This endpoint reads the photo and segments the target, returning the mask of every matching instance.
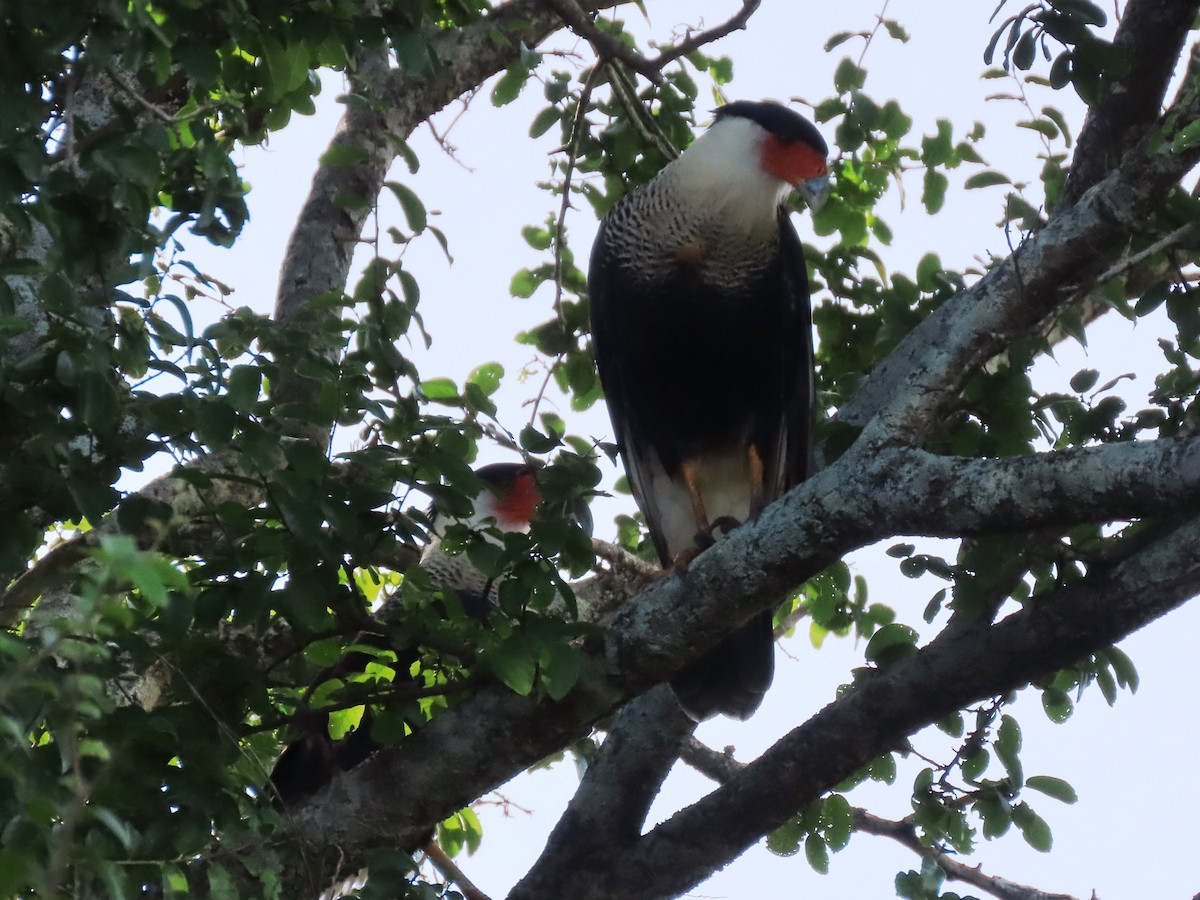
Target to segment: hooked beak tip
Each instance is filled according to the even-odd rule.
[[[827,201],[831,192],[831,182],[829,177],[827,173],[803,181],[796,185],[810,210],[815,211],[820,209]]]

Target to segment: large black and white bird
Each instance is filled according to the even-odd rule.
[[[433,514],[429,544],[424,548],[419,565],[427,572],[433,589],[456,594],[466,614],[482,619],[496,602],[498,584],[471,563],[467,553],[445,553],[441,544],[448,526],[458,524],[477,531],[494,526],[499,532],[527,532],[542,500],[533,466],[514,463],[501,463],[482,466],[475,473],[484,485],[474,498],[471,514],[459,518]],[[335,742],[329,732],[329,713],[301,707],[292,726],[297,736],[287,744],[270,774],[274,796],[285,808],[324,787],[340,772],[351,770],[381,746],[371,735],[371,715],[365,713],[357,728]],[[364,671],[369,663],[378,661],[378,655],[355,649],[316,675],[305,696],[305,703],[317,687],[326,682]],[[406,673],[417,657],[416,647],[391,647],[386,627],[377,631],[364,631],[356,636],[354,644],[395,650],[398,660],[393,666],[398,673]],[[386,604],[379,617],[382,623],[390,619]],[[498,539],[483,530],[483,539]]]
[[[603,220],[592,253],[588,278],[594,354],[629,481],[663,566],[681,565],[736,524],[746,521],[808,474],[813,406],[811,310],[803,249],[783,203],[788,190],[796,186],[813,209],[828,196],[827,145],[812,122],[777,103],[737,101],[718,108],[713,125],[651,181],[623,198]],[[773,677],[773,642],[770,610],[752,618],[671,682],[684,708],[699,721],[717,712],[744,719],[756,710]]]

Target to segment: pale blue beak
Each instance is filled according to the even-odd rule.
[[[823,174],[804,181],[796,186],[810,210],[815,211],[821,208],[829,198],[831,191],[831,184],[828,174]]]

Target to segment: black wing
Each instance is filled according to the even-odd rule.
[[[654,476],[648,471],[656,450],[646,443],[641,431],[629,420],[637,400],[633,393],[638,389],[621,347],[628,346],[631,334],[631,319],[648,298],[639,297],[637,289],[613,257],[606,239],[606,224],[602,221],[597,233],[589,263],[588,286],[593,353],[604,392],[616,443],[622,455],[634,497],[652,497]],[[641,504],[649,533],[663,564],[670,560],[662,525],[655,514],[659,506],[653,502]]]
[[[767,494],[773,499],[805,479],[811,473],[812,443],[815,409],[814,355],[810,293],[803,247],[786,208],[781,208],[779,214],[781,244],[780,249],[785,326],[788,342],[784,366],[784,449],[781,460],[783,464],[776,494]]]

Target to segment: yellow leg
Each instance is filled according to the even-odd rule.
[[[748,448],[748,452],[751,480],[751,493],[750,518],[755,519],[765,507],[766,503],[764,476],[764,463],[756,445],[752,443]]]
[[[690,462],[682,462],[680,468],[684,483],[688,492],[699,534],[706,536],[711,535],[711,528],[698,483],[698,476],[694,465]]]

